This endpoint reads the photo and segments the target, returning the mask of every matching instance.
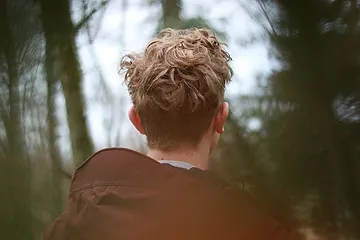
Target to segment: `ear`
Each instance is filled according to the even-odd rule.
[[[142,125],[141,122],[140,118],[138,114],[135,110],[134,106],[132,106],[129,111],[128,114],[129,118],[133,125],[138,131],[139,133],[144,135],[145,133]]]
[[[214,127],[216,132],[220,134],[224,133],[224,126],[229,113],[229,104],[226,102],[225,102],[221,104],[217,115],[215,116]]]

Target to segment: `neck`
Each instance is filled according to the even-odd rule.
[[[183,147],[178,149],[169,151],[165,151],[157,149],[149,149],[148,153],[147,155],[152,158],[158,161],[165,160],[167,160],[180,161],[188,163],[198,168],[203,170],[207,169],[209,157],[209,150],[206,151],[206,148],[196,148],[198,149],[188,148]]]

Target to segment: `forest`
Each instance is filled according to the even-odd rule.
[[[175,0],[0,0],[0,142],[0,239],[33,240],[42,239],[43,230],[63,211],[72,174],[77,167],[99,148],[114,146],[129,146],[143,152],[147,150],[143,138],[131,132],[125,116],[129,102],[126,90],[119,88],[122,78],[115,64],[107,66],[99,57],[100,39],[107,39],[104,26],[117,25],[116,38],[112,43],[113,51],[118,61],[125,50],[124,42],[132,42],[129,32],[145,32],[138,39],[140,45],[148,41],[160,29],[168,27],[175,28],[206,27],[212,29],[225,43],[233,39],[230,47],[235,48],[233,59],[252,46],[261,44],[266,51],[266,61],[269,66],[260,65],[252,80],[242,77],[242,64],[234,64],[234,81],[242,79],[227,97],[231,110],[224,135],[217,150],[211,156],[211,169],[223,178],[250,194],[264,208],[283,222],[298,230],[305,239],[360,239],[360,31],[359,16],[360,3],[356,0],[237,0],[195,1]],[[200,12],[227,5],[222,18]],[[232,13],[245,16],[242,23],[233,22],[228,11],[231,7]],[[253,81],[251,91],[240,91],[245,81]],[[107,71],[117,75],[116,84],[109,84]],[[125,24],[135,19],[139,21],[138,30]],[[185,14],[194,8],[198,9],[194,14]],[[118,17],[107,18],[111,11]],[[249,65],[260,56],[253,56]],[[147,18],[139,16],[148,11]]]

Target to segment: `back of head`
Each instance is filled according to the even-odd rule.
[[[121,60],[121,69],[125,71],[125,79],[134,107],[140,118],[150,148],[166,150],[178,147],[181,143],[197,144],[208,128],[211,122],[224,98],[225,85],[231,80],[232,71],[229,65],[230,56],[222,47],[214,33],[206,29],[194,29],[181,30],[164,29],[149,43],[143,53],[128,54]]]

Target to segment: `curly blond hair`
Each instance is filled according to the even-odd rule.
[[[228,63],[231,59],[230,55],[225,51],[215,34],[207,29],[200,29],[195,28],[183,30],[164,29],[148,44],[144,52],[125,55],[121,61],[120,67],[125,73],[125,81],[135,109],[139,116],[145,132],[149,147],[165,150],[178,147],[181,143],[197,144],[210,125],[212,119],[216,114],[218,109],[224,98],[225,85],[231,80],[232,70]]]

